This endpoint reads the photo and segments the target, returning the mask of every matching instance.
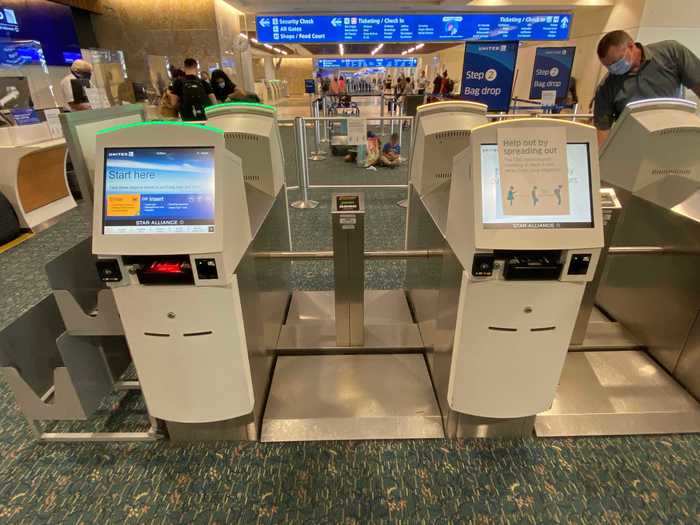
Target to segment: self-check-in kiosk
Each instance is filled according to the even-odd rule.
[[[698,270],[700,258],[700,120],[695,103],[674,99],[657,99],[630,103],[621,115],[601,149],[600,170],[604,184],[612,186],[623,206],[613,232],[606,260],[600,272],[600,286],[594,292],[597,320],[592,319],[583,344],[568,355],[555,401],[551,409],[537,417],[536,432],[542,436],[641,434],[696,432],[700,429],[700,376],[697,365],[700,352],[700,276]]]
[[[272,359],[266,352],[266,332],[275,332],[274,320],[269,316],[269,295],[259,285],[266,280],[253,261],[257,241],[269,248],[268,241],[281,235],[282,243],[288,239],[285,210],[280,224],[268,224],[280,215],[271,213],[279,196],[268,183],[273,171],[258,172],[260,183],[272,193],[267,200],[251,199],[241,160],[229,150],[223,129],[195,124],[146,123],[108,130],[98,135],[93,230],[93,252],[99,256],[98,272],[112,289],[149,413],[165,423],[172,439],[257,439]],[[285,306],[288,296],[283,290],[276,295]]]
[[[468,417],[458,433],[479,434],[479,418],[513,419],[528,418],[550,407],[557,386],[586,283],[592,279],[603,242],[596,140],[593,128],[574,123],[537,119],[525,119],[515,122],[500,122],[473,129],[470,148],[456,156],[447,223],[447,241],[462,271],[447,399],[450,410]]]
[[[426,345],[426,355],[448,437],[530,435],[535,414],[551,406],[586,283],[592,278],[603,243],[595,131],[586,125],[542,119],[526,119],[482,125],[471,130],[468,147],[455,157],[448,189],[429,207],[422,198],[414,224],[409,226],[408,238],[420,238],[419,232],[435,230],[433,242],[437,248],[442,237],[440,262],[423,271],[422,282],[433,281],[434,289],[409,288],[408,293]],[[432,309],[416,307],[428,292],[435,296]],[[444,209],[442,221],[434,209]]]
[[[237,280],[233,272],[252,239],[240,161],[226,149],[223,132],[214,128],[194,125],[161,127],[143,125],[124,128],[98,135],[93,232],[93,252],[99,256],[98,272],[111,285],[150,415],[166,421],[196,423],[227,420],[252,413],[253,394]],[[167,138],[156,131],[167,132]]]

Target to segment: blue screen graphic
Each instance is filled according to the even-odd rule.
[[[63,53],[70,53],[71,58],[76,55],[80,59],[80,47],[70,7],[46,0],[0,0],[0,39],[23,40],[34,40],[40,42],[43,49],[45,60],[48,65],[63,65],[70,64],[72,60],[68,61]]]
[[[20,126],[41,123],[41,119],[38,113],[34,109],[28,108],[14,108],[10,110],[13,118],[19,127]]]
[[[486,104],[489,111],[501,112],[509,110],[519,43],[515,42],[486,42],[484,43],[466,43],[460,95],[462,99]]]
[[[530,99],[541,99],[543,90],[552,90],[556,91],[556,100],[560,101],[566,98],[571,76],[575,53],[575,47],[537,48],[534,64],[530,95]]]
[[[417,58],[381,58],[367,57],[365,58],[345,58],[317,59],[317,67],[323,69],[353,69],[376,68],[413,68],[417,67]]]
[[[421,14],[417,15],[379,14],[368,14],[348,16],[315,15],[301,16],[256,16],[257,40],[266,43],[302,43],[401,42],[432,42],[478,40],[501,41],[519,40],[524,41],[555,41],[568,39],[572,15],[559,13],[458,13],[452,14]]]
[[[0,66],[11,68],[34,64],[40,64],[44,61],[44,57],[41,48],[37,47],[35,43],[30,41],[14,41],[12,42],[4,42],[0,43]]]
[[[214,231],[215,214],[214,190],[215,186],[214,147],[184,147],[180,148],[110,148],[105,150],[103,223],[103,234],[210,233]]]

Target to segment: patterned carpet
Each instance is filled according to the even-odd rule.
[[[35,444],[7,386],[0,385],[0,523],[342,523],[434,523],[683,524],[700,522],[700,436],[512,440],[332,442],[283,444],[221,443],[178,446],[165,442],[145,444]],[[0,256],[0,328],[7,325],[50,292],[42,267],[49,260],[87,236],[89,228],[75,209],[55,226]],[[402,191],[373,192],[368,204],[367,248],[395,248],[401,245],[404,211],[395,205]],[[141,395],[132,392],[109,399],[96,428],[132,430],[144,425]],[[326,204],[314,211],[291,211],[295,249],[328,248]],[[295,285],[318,290],[330,286],[330,268],[321,263],[306,263],[295,266]],[[398,287],[403,279],[403,265],[368,266],[369,288]],[[327,204],[327,192],[314,192],[313,197]]]

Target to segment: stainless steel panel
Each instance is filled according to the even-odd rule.
[[[286,323],[282,328],[277,348],[278,353],[288,354],[296,351],[307,353],[318,351],[349,351],[366,352],[370,350],[420,350],[424,346],[418,328],[413,322],[404,293],[400,290],[366,290],[365,295],[365,311],[364,344],[360,347],[350,345],[338,346],[336,338],[334,292],[318,291],[298,291],[294,292],[290,305]]]
[[[622,208],[621,204],[613,188],[601,188],[600,192],[604,223],[604,246],[601,252],[593,280],[587,283],[571,339],[571,345],[581,345],[586,337],[589,326],[589,320],[594,307],[596,295],[602,279],[608,255],[607,249],[611,245],[615,230]]]
[[[403,290],[365,290],[365,311],[368,324],[376,325],[393,324],[412,324],[413,320]],[[286,322],[289,325],[321,320],[330,321],[335,321],[334,300],[334,291],[294,291]]]
[[[599,311],[594,308],[591,313],[591,319],[588,324],[584,339],[578,344],[571,344],[568,351],[576,351],[602,349],[612,350],[633,349],[638,349],[642,346],[639,342],[624,326],[619,323],[610,321],[606,319],[600,320],[595,318],[595,313]]]
[[[519,418],[505,419],[484,418],[462,414],[452,411],[449,416],[449,420],[448,427],[451,428],[449,437],[460,438],[518,438],[532,436],[535,416],[531,416]]]
[[[558,389],[551,409],[537,416],[535,426],[537,436],[613,435],[700,432],[700,405],[653,360],[646,353],[639,351],[593,352],[568,353]]]
[[[183,429],[183,439],[192,439],[191,435],[199,435],[203,439],[214,439],[217,430],[221,431],[220,439],[231,439],[231,436],[246,434],[249,439],[258,439],[262,417],[271,379],[274,360],[274,350],[284,319],[290,295],[290,262],[286,260],[256,260],[255,253],[259,251],[278,250],[290,250],[285,190],[280,190],[272,207],[268,212],[258,231],[248,251],[235,271],[238,281],[255,402],[252,417],[248,420],[240,418],[227,424],[204,427],[201,432],[197,429]],[[239,433],[232,429],[232,425],[241,427]],[[262,206],[267,207],[263,201]]]
[[[263,425],[262,441],[437,438],[444,437],[440,415],[424,360],[420,354],[400,355],[283,356],[278,358]]]
[[[420,259],[406,259],[406,279],[405,283],[406,291],[415,319],[420,328],[425,345],[429,349],[435,346],[436,342],[433,337],[435,333],[434,329],[438,311],[438,297],[441,284],[443,262],[442,257],[431,257]],[[444,237],[413,185],[409,185],[410,189],[409,207],[407,216],[406,245],[406,250],[433,250],[437,252],[446,249],[446,242]],[[449,189],[449,183],[444,185]]]
[[[247,426],[251,418],[237,418],[237,419],[201,424],[192,424],[172,422],[166,422],[169,439],[174,442],[211,441],[236,441],[254,439],[258,438],[249,438],[247,434]]]
[[[670,372],[674,371],[700,307],[700,273],[698,269],[700,261],[697,256],[676,254],[663,256],[649,255],[617,255],[609,257],[596,301],[604,311],[630,331],[648,350],[650,354]],[[617,193],[624,207],[618,223],[613,241],[613,246],[667,246],[692,250],[700,250],[700,224],[694,221],[616,188]]]
[[[354,211],[345,211],[337,209],[337,198],[342,194],[335,194],[331,195],[332,220],[333,252],[335,292],[335,314],[336,338],[338,346],[363,346],[365,326],[364,303],[364,199],[362,194],[353,194],[358,200],[358,209]]]
[[[297,353],[305,354],[314,353],[329,353],[342,351],[344,353],[366,353],[372,350],[384,350],[392,352],[408,350],[422,351],[423,343],[419,329],[415,324],[365,325],[364,330],[364,341],[362,346],[356,346],[350,345],[338,346],[336,336],[336,323],[327,321],[310,321],[302,324],[285,325],[282,329],[277,348],[277,353],[287,355]]]
[[[674,375],[677,380],[686,387],[695,398],[700,401],[700,314],[698,314],[692,327],[686,344],[680,356]]]

